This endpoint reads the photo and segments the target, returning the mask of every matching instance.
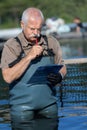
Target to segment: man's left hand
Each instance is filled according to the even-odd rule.
[[[62,76],[60,72],[56,73],[58,74],[50,73],[47,77],[48,80],[51,84],[52,85],[54,86],[62,81]]]

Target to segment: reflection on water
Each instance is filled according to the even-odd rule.
[[[66,58],[70,58],[83,57],[87,57],[87,37],[86,39],[84,38],[82,39],[72,39],[60,40],[61,45],[63,54],[63,58],[65,59]]]
[[[10,117],[9,112],[9,110],[8,101],[9,103],[8,98],[8,85],[4,82],[1,74],[1,69],[0,72],[0,130],[11,130]]]
[[[66,77],[63,81],[61,85],[57,86],[56,89],[57,93],[56,96],[58,100],[58,120],[43,119],[39,119],[33,120],[27,123],[21,124],[13,124],[14,128],[13,130],[86,130],[87,128],[87,64],[85,63],[81,64],[77,64],[67,65],[67,68],[68,72]],[[1,74],[1,70],[0,72],[0,130],[12,130],[11,125],[10,115],[9,109],[9,105],[8,104],[9,102],[8,97],[9,99],[8,90],[8,86],[3,80]],[[87,49],[86,40],[82,45],[81,40],[80,40],[72,44],[72,40],[70,40],[70,44],[68,43],[66,44],[62,43],[62,46],[66,48],[67,49],[63,49],[66,50],[63,55],[63,57],[67,58],[80,57],[87,56]],[[73,51],[70,50],[72,50],[71,47],[73,48]],[[75,47],[73,46],[74,44],[75,46]],[[75,51],[78,50],[80,51]]]
[[[69,106],[69,107],[74,106],[86,106],[87,104],[87,63],[82,63],[84,64],[77,64],[67,65],[67,75],[65,79],[62,83],[62,85],[57,88],[57,96],[60,101],[60,107],[64,107]]]
[[[58,130],[81,130],[79,129],[84,130],[86,130],[87,128],[87,63],[82,63],[84,64],[77,64],[67,65],[68,71],[66,79],[63,81],[61,86],[57,88],[57,96],[59,100],[58,101],[59,110],[58,108],[59,117],[59,125]]]

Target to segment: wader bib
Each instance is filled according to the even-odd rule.
[[[54,95],[52,90],[49,86],[45,81],[42,80],[44,79],[33,79],[32,77],[34,73],[37,69],[38,67],[46,65],[53,64],[53,57],[50,57],[47,56],[43,57],[38,57],[37,59],[33,60],[26,71],[21,78],[17,83],[12,83],[10,86],[10,98],[11,114],[13,115],[17,114],[21,112],[23,112],[35,110],[40,110],[45,108],[46,107],[56,103],[56,97]],[[33,80],[30,80],[31,79]]]

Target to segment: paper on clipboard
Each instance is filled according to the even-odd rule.
[[[47,80],[47,76],[51,73],[58,73],[58,72],[63,66],[64,65],[60,65],[52,64],[54,65],[50,65],[42,66],[38,67],[34,74],[33,74],[31,78],[28,82],[29,83],[34,83],[39,82],[40,83],[48,81]]]

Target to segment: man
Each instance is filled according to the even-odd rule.
[[[2,70],[3,77],[6,82],[9,83],[10,98],[11,116],[12,120],[17,121],[23,122],[30,121],[28,120],[35,118],[33,117],[37,115],[42,116],[48,118],[56,118],[57,116],[57,108],[56,99],[53,94],[51,87],[55,86],[58,83],[62,81],[62,79],[66,74],[66,68],[63,62],[62,57],[60,46],[57,40],[51,36],[46,37],[41,35],[41,28],[43,24],[44,20],[43,14],[42,13],[39,9],[35,8],[32,7],[25,10],[22,15],[21,24],[22,31],[17,37],[9,39],[5,44],[4,47],[1,60]],[[59,73],[56,74],[58,75],[50,74],[47,79],[50,83],[43,81],[43,78],[38,80],[36,76],[36,78],[32,78],[34,73],[37,69],[39,67],[43,65],[43,66],[51,64],[63,64],[63,66]]]
[[[75,17],[73,21],[76,25],[76,32],[80,32],[84,33],[85,31],[85,29],[81,20],[79,17]]]

